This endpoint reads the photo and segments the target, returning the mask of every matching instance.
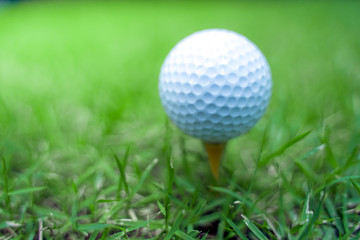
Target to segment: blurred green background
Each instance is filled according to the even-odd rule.
[[[210,184],[211,175],[200,141],[181,134],[168,122],[158,96],[158,77],[161,65],[170,49],[181,39],[196,31],[209,28],[226,28],[243,34],[256,44],[265,55],[271,67],[273,82],[273,93],[270,105],[263,119],[247,134],[230,142],[222,165],[221,174],[225,180],[231,179],[246,190],[251,184],[252,198],[263,201],[262,209],[267,209],[273,199],[278,199],[277,193],[293,188],[295,192],[284,195],[285,209],[295,209],[302,204],[309,189],[317,188],[332,178],[359,174],[358,166],[344,169],[333,175],[334,170],[345,164],[350,155],[359,160],[358,148],[360,141],[360,5],[357,1],[341,2],[287,2],[283,1],[237,2],[205,2],[158,1],[126,2],[88,1],[70,2],[38,2],[34,1],[0,5],[0,152],[6,163],[1,172],[8,177],[9,191],[45,186],[44,190],[32,194],[31,200],[24,194],[13,196],[7,209],[26,205],[31,211],[9,213],[4,210],[0,219],[26,222],[28,216],[48,217],[48,209],[56,209],[68,215],[77,191],[73,190],[74,185],[93,201],[82,205],[83,210],[90,208],[95,217],[85,223],[110,220],[96,203],[96,199],[110,199],[116,196],[116,190],[110,187],[116,185],[119,173],[112,153],[123,155],[129,145],[130,154],[126,172],[130,185],[136,185],[141,177],[141,172],[157,157],[159,161],[140,190],[143,197],[154,196],[142,204],[156,211],[156,200],[163,199],[162,192],[152,185],[166,182],[166,147],[172,145],[178,189],[184,181],[195,185],[200,180]],[[310,130],[311,134],[281,153],[282,146],[295,137]],[[293,160],[311,151],[304,168]],[[260,197],[264,191],[275,194],[272,199]],[[289,180],[289,186],[279,187],[284,180],[280,172]],[[256,164],[258,158],[263,160],[260,169]],[[6,195],[0,197],[4,208]],[[128,217],[126,213],[118,213],[120,218]],[[273,216],[277,220],[277,207]]]

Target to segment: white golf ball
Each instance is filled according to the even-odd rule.
[[[253,127],[262,116],[267,108],[271,94],[272,85],[270,68],[264,56],[256,46],[245,37],[232,31],[220,29],[210,29],[194,33],[182,40],[170,51],[163,64],[161,69],[159,86],[160,98],[166,112],[174,124],[185,133],[208,142],[220,143],[243,134]]]

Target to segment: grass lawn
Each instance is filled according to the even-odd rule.
[[[123,2],[26,2],[0,6],[0,239],[243,239],[360,239],[360,16],[360,3],[354,2],[250,2],[236,3],[198,2]],[[158,77],[161,65],[169,50],[180,40],[193,32],[208,28],[225,28],[241,33],[257,44],[269,61],[273,80],[273,93],[267,113],[250,132],[229,142],[221,166],[219,183],[213,179],[201,141],[182,134],[167,119],[158,96]]]

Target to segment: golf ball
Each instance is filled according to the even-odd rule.
[[[255,44],[242,35],[232,31],[220,29],[210,29],[194,33],[182,40],[170,51],[161,68],[159,87],[161,101],[166,113],[177,127],[188,135],[210,142],[218,143],[227,141],[244,133],[254,126],[264,113],[268,105],[271,94],[272,85],[270,68],[264,56]]]

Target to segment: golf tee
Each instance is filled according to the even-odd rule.
[[[225,147],[226,143],[210,143],[204,142],[204,144],[208,157],[208,158],[210,165],[211,170],[214,177],[217,181],[219,178],[219,169],[220,161],[222,157]]]

